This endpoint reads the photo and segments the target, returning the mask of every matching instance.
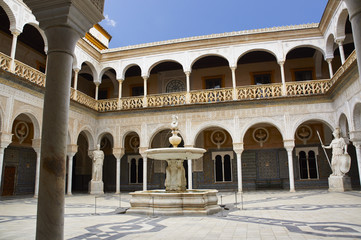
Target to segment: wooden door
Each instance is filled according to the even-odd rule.
[[[9,196],[14,194],[15,186],[15,181],[16,167],[12,166],[5,166],[4,177],[3,186],[3,190],[2,195],[5,196]]]

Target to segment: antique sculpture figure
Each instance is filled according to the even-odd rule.
[[[332,172],[331,176],[343,176],[349,171],[351,162],[351,158],[347,152],[347,145],[344,139],[345,138],[340,137],[340,129],[336,128],[333,133],[334,138],[329,146],[326,146],[322,145],[323,148],[330,149],[332,148],[332,157],[331,164]]]
[[[99,145],[98,143],[97,148],[94,152],[93,150],[93,170],[92,181],[102,181],[102,170],[104,158],[104,153],[101,149],[100,151],[100,143]]]

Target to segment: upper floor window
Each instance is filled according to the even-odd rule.
[[[131,96],[143,96],[144,94],[144,87],[143,85],[140,85],[136,86],[132,86],[131,89]]]
[[[313,69],[309,68],[305,69],[296,69],[292,70],[293,74],[294,81],[300,81],[313,80]]]
[[[176,92],[180,92],[185,91],[185,85],[183,81],[176,79],[169,81],[166,87],[166,92],[169,93]]]
[[[205,89],[213,89],[222,88],[223,86],[223,76],[214,76],[210,77],[205,77],[204,80]]]
[[[272,73],[270,72],[259,72],[257,73],[252,73],[254,82],[255,85],[268,84],[270,84],[272,81]]]

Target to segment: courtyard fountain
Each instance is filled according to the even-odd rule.
[[[218,205],[217,190],[204,190],[200,189],[192,190],[187,190],[186,185],[185,170],[183,166],[183,161],[191,159],[193,160],[202,157],[206,151],[205,149],[188,147],[178,147],[182,139],[178,135],[178,117],[173,115],[173,120],[171,124],[172,135],[169,140],[173,147],[171,148],[161,148],[149,149],[145,151],[146,156],[155,160],[162,161],[167,161],[168,165],[166,169],[165,190],[157,190],[139,191],[131,193],[130,208],[127,212],[128,213],[166,215],[207,215],[219,212],[221,209]]]

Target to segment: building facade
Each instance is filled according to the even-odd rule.
[[[287,189],[291,191],[307,188],[327,188],[331,170],[327,157],[331,158],[331,152],[324,152],[319,141],[328,144],[332,139],[332,131],[337,127],[341,128],[342,136],[348,141],[348,150],[352,160],[350,174],[353,187],[360,188],[361,100],[361,90],[353,30],[346,4],[343,0],[329,0],[320,23],[250,30],[172,40],[111,49],[106,48],[111,38],[101,26],[96,25],[76,44],[71,83],[71,99],[68,129],[67,150],[66,193],[88,192],[88,184],[91,179],[92,163],[90,153],[99,143],[105,154],[103,170],[104,191],[114,192],[164,188],[165,162],[148,159],[144,153],[148,148],[169,147],[171,115],[178,115],[180,134],[183,139],[181,146],[193,146],[207,149],[203,158],[185,161],[184,165],[187,172],[188,188],[211,188],[225,190]],[[46,37],[29,8],[21,0],[1,0],[0,59],[0,120],[1,144],[0,148],[1,186],[1,195],[38,194],[40,156],[46,69],[48,45]]]

